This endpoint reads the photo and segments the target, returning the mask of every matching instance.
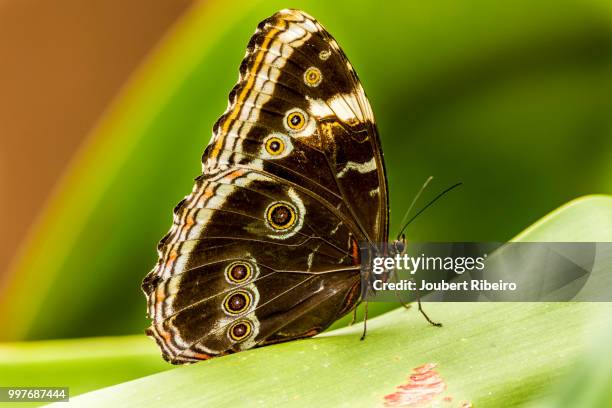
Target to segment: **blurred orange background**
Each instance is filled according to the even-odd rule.
[[[3,232],[0,241],[0,277],[4,276],[15,254],[73,154],[145,55],[153,49],[169,26],[189,7],[193,0],[134,0],[127,2],[116,0],[55,0],[51,1],[29,0],[3,0],[0,5],[0,223]]]

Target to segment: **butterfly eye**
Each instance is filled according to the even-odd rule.
[[[311,87],[315,87],[319,85],[321,83],[322,79],[322,75],[319,69],[315,67],[309,67],[304,73],[304,81],[307,85]]]
[[[291,131],[300,131],[305,127],[306,123],[306,117],[302,110],[294,110],[290,111],[286,117],[286,124]]]
[[[246,320],[242,320],[235,323],[230,327],[229,331],[229,335],[232,340],[236,341],[240,341],[246,338],[251,334],[252,330],[252,324]]]
[[[271,226],[276,230],[285,230],[291,228],[295,224],[296,220],[296,210],[289,205],[285,203],[281,202],[282,203],[276,203],[268,207],[266,214],[266,218]]]
[[[285,145],[283,141],[279,138],[277,137],[270,137],[266,142],[265,147],[267,152],[271,155],[276,156],[281,154],[285,149]]]
[[[252,272],[252,268],[250,264],[243,262],[235,262],[231,264],[226,268],[226,275],[230,282],[237,283],[242,283],[250,279]]]
[[[251,297],[249,293],[245,291],[238,291],[229,294],[224,301],[223,304],[225,311],[230,314],[235,315],[239,314],[243,312],[248,309],[251,304]]]

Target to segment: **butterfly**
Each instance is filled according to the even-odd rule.
[[[141,284],[146,295],[151,326],[145,332],[156,340],[165,359],[175,364],[190,363],[252,348],[316,335],[344,315],[354,310],[361,300],[360,243],[387,242],[389,212],[387,183],[380,140],[369,101],[351,64],[332,36],[312,17],[302,11],[286,9],[278,12],[260,23],[250,41],[240,68],[239,81],[229,94],[228,108],[214,125],[212,137],[202,156],[202,173],[196,180],[192,192],[175,207],[173,225],[158,245],[158,262]]]

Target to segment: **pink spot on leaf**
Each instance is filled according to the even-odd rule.
[[[425,406],[446,389],[446,384],[441,377],[438,372],[434,370],[436,364],[430,363],[414,368],[409,378],[408,383],[397,387],[398,391],[392,394],[385,396],[385,406],[390,407],[418,407]]]
[[[447,385],[439,373],[435,369],[437,364],[429,363],[420,366],[413,369],[406,384],[403,384],[396,387],[397,391],[384,397],[384,405],[387,407],[398,407],[419,408],[431,406],[435,402],[437,407],[441,402],[447,407],[452,401],[453,397],[440,395],[446,390]],[[471,408],[472,406],[470,402],[462,402],[458,408]]]

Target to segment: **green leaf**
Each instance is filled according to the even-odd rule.
[[[600,333],[595,332],[592,346],[581,361],[572,370],[570,375],[550,390],[552,395],[532,405],[535,408],[568,408],[601,407],[609,406],[612,402],[612,366],[612,353],[608,352],[612,342],[612,325],[608,325],[608,327]]]
[[[76,406],[129,406],[133,407],[244,406],[381,406],[385,395],[393,393],[400,384],[405,384],[414,367],[433,362],[447,386],[444,395],[452,397],[454,402],[470,401],[476,406],[515,406],[534,400],[569,372],[589,344],[588,338],[612,323],[612,303],[426,303],[426,310],[433,318],[444,322],[443,328],[429,326],[416,310],[395,310],[368,321],[368,335],[365,341],[359,341],[362,325],[336,330],[316,337],[248,351],[170,370],[85,394],[72,400]],[[573,201],[548,215],[518,236],[516,240],[528,242],[542,237],[549,241],[612,241],[612,196],[590,196]],[[135,360],[161,361],[150,345],[133,355],[114,338],[104,349],[117,348],[117,365],[126,366]],[[49,374],[57,368],[67,377],[55,376],[53,383],[73,386],[77,391],[86,388],[82,382],[91,383],[91,379],[71,381],[83,375],[63,369],[62,357],[54,361],[41,362]],[[10,379],[19,361],[36,361],[39,352],[36,344],[10,355],[13,368],[0,365],[0,372]],[[100,356],[93,352],[81,369],[86,373],[94,370]],[[125,342],[136,347],[143,341],[128,337]],[[142,376],[159,368],[155,365],[142,370]],[[45,384],[44,376],[36,379]]]
[[[380,128],[388,172],[393,213],[401,215],[425,178],[433,173],[438,179],[431,192],[460,179],[465,186],[411,226],[410,239],[417,241],[502,241],[549,210],[572,198],[595,191],[610,191],[612,79],[609,70],[612,57],[610,2],[570,2],[517,0],[510,8],[487,0],[419,2],[374,2],[341,0],[333,2],[296,1],[290,6],[302,8],[318,18],[338,40],[357,69],[372,102]],[[147,325],[139,282],[156,261],[155,246],[171,224],[171,209],[191,189],[192,179],[200,173],[200,156],[210,136],[212,125],[225,108],[228,92],[234,84],[246,42],[259,21],[287,5],[285,1],[200,1],[168,34],[160,46],[143,65],[80,150],[22,250],[0,295],[0,338],[14,340],[138,333]]]
[[[535,223],[516,236],[512,241],[533,242],[612,242],[612,196],[602,195],[590,195],[572,201],[552,212]]]
[[[0,343],[0,385],[21,387],[34,386],[45,386],[70,387],[70,395],[74,395],[130,380],[165,370],[171,366],[159,359],[158,347],[151,340],[142,335],[111,338],[90,338],[74,340],[55,340],[19,343]]]
[[[381,406],[384,396],[395,392],[395,387],[405,383],[413,368],[426,363],[436,363],[439,372],[447,384],[447,393],[455,400],[469,400],[476,406],[511,406],[525,402],[561,376],[581,350],[584,336],[602,324],[603,319],[593,319],[599,314],[612,312],[612,305],[587,303],[567,304],[464,304],[426,304],[428,313],[446,324],[440,329],[429,326],[416,311],[396,310],[369,321],[369,334],[365,341],[359,341],[361,326],[338,330],[319,337],[245,352],[186,367],[182,367],[77,397],[73,400],[81,406],[136,406],[149,407],[234,406],[238,407],[267,406]]]

